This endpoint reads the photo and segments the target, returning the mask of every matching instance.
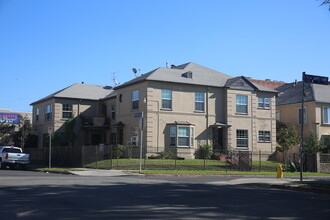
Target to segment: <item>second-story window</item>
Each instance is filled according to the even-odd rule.
[[[52,118],[52,106],[53,105],[50,104],[46,105],[45,110],[45,120],[51,120]]]
[[[195,95],[195,111],[202,112],[204,112],[204,93],[202,92],[196,92]]]
[[[111,107],[111,120],[115,120],[116,116],[116,104],[112,104]]]
[[[265,109],[270,109],[270,98],[263,98],[259,97],[258,100],[258,108]]]
[[[248,114],[248,97],[244,95],[236,95],[236,113],[241,114]]]
[[[62,118],[64,119],[68,119],[72,117],[72,104],[63,104],[62,107]]]
[[[132,92],[132,110],[140,109],[139,108],[139,92],[140,91],[136,90]]]
[[[172,109],[172,92],[171,90],[163,89],[162,92],[162,109]]]
[[[37,122],[39,120],[40,110],[39,108],[36,108],[35,112],[36,120]]]

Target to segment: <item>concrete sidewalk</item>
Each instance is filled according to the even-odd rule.
[[[145,174],[134,173],[126,171],[118,170],[110,170],[94,169],[82,168],[85,170],[81,171],[70,171],[71,174],[82,176],[101,176],[108,177],[125,176],[142,176]]]

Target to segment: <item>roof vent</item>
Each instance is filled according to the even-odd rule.
[[[192,78],[192,72],[190,71],[188,71],[184,73],[180,76],[187,78]]]

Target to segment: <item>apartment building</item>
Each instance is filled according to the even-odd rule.
[[[123,143],[136,146],[140,144],[141,138],[147,155],[154,155],[168,148],[176,150],[178,157],[193,158],[195,150],[205,143],[211,145],[215,151],[228,150],[262,151],[270,153],[275,151],[276,141],[276,110],[275,101],[276,91],[251,82],[245,77],[233,77],[191,62],[169,68],[158,68],[152,71],[114,88],[117,94],[116,98],[117,114],[116,119],[123,124]],[[141,137],[141,125],[143,123],[144,133]]]
[[[71,145],[80,146],[86,144],[98,144],[105,141],[105,132],[100,133],[98,128],[103,126],[107,123],[106,121],[105,112],[102,116],[102,102],[99,100],[106,97],[113,92],[112,87],[107,86],[93,85],[81,83],[76,83],[41,99],[32,103],[33,109],[33,127],[38,135],[38,147],[49,147],[49,142],[48,133],[54,133],[54,137],[59,145]],[[71,142],[66,136],[66,124],[73,117],[75,121],[71,128],[73,137],[75,136]]]
[[[83,84],[75,84],[31,104],[33,108],[33,118],[34,126],[40,135],[39,146],[47,146],[47,135],[49,127],[63,135],[66,120],[71,117],[78,118],[74,131],[77,136],[76,144],[81,146],[85,145],[106,144],[122,144],[133,147],[137,153],[142,140],[144,151],[148,156],[157,154],[167,149],[175,150],[178,156],[189,158],[194,158],[195,151],[202,145],[207,144],[213,147],[213,151],[232,150],[274,152],[276,147],[276,99],[277,91],[257,84],[242,76],[234,77],[194,63],[190,62],[185,64],[168,68],[158,68],[133,79],[114,88]]]

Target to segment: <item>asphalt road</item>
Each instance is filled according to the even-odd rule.
[[[114,177],[95,177],[52,174],[26,171],[6,170],[0,170],[0,220],[25,219],[48,219],[139,219],[295,219],[329,219],[330,213],[330,199],[329,195],[260,188],[243,185],[227,185],[223,183],[237,177],[209,177],[205,178],[195,177],[142,177],[136,176]],[[214,184],[219,182],[223,184]]]

